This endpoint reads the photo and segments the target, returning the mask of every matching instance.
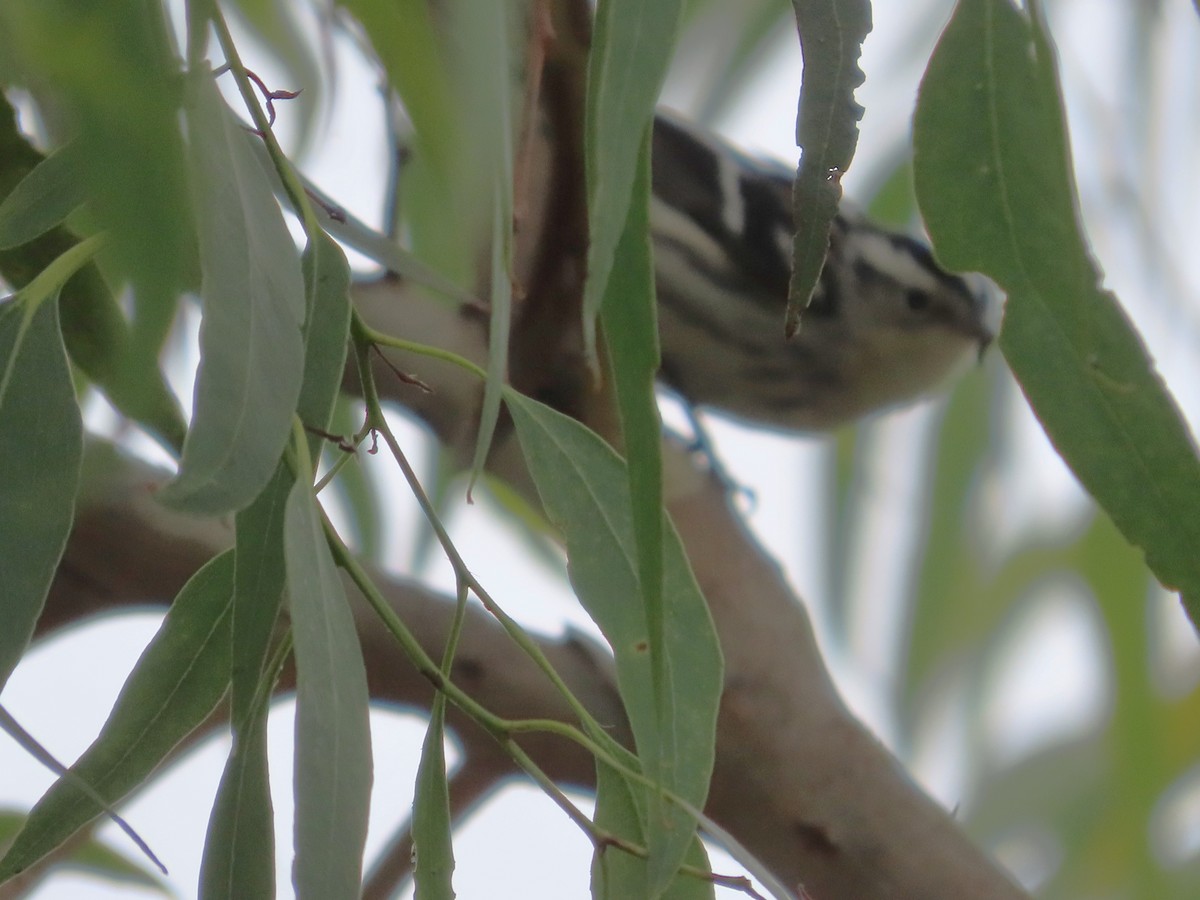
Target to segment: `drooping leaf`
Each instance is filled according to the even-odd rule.
[[[643,144],[626,225],[615,255],[617,263],[610,278],[602,312],[605,343],[609,351],[622,426],[622,437],[627,463],[639,575],[653,649],[662,648],[662,512],[661,425],[654,389],[660,359],[657,334],[654,275],[649,234],[649,210],[650,173],[648,144]]]
[[[200,900],[239,900],[244,897],[276,897],[275,869],[274,821],[269,779],[266,735],[267,715],[264,707],[242,722],[237,734],[220,783],[210,817],[199,881]]]
[[[303,333],[305,347],[303,380],[297,410],[303,423],[327,431],[344,374],[350,318],[350,291],[351,273],[344,253],[334,240],[321,230],[305,250],[302,262],[307,304]],[[317,459],[321,439],[315,436],[310,442],[310,453]]]
[[[375,0],[340,0],[340,4],[350,11],[361,24],[387,74],[391,87],[396,90],[415,129],[418,151],[442,186],[446,185],[455,169],[461,149],[456,146],[458,132],[449,74],[442,58],[443,48],[427,3],[422,0],[397,0],[390,2]]]
[[[86,198],[86,192],[81,180],[81,145],[74,141],[65,145],[43,160],[18,183],[0,204],[0,250],[22,245],[37,238],[64,221]]]
[[[189,76],[189,150],[200,237],[204,315],[201,331],[201,365],[197,380],[194,419],[185,444],[180,473],[158,496],[165,502],[196,513],[218,514],[244,508],[271,478],[289,435],[302,381],[304,353],[300,329],[304,316],[305,294],[297,251],[261,167],[247,148],[242,128],[228,113],[209,72],[196,72]]]
[[[78,171],[97,225],[112,234],[110,262],[141,291],[172,297],[191,282],[195,267],[193,223],[179,119],[182,79],[162,4],[151,0],[117,0],[102,4],[80,4],[65,0],[11,0],[0,6],[0,30],[9,35],[19,82],[36,87],[61,127],[73,134]]]
[[[618,246],[601,314],[606,346],[609,352],[620,416],[627,472],[640,600],[647,627],[654,702],[662,712],[671,704],[671,681],[664,638],[661,427],[654,387],[660,360],[655,309],[654,271],[649,234],[650,172],[649,141],[643,142],[625,228]],[[651,893],[657,892],[673,875],[677,861],[662,854],[658,842],[664,835],[652,827],[648,829],[651,853]],[[663,774],[650,768],[653,764],[667,762],[661,758],[646,759],[645,774],[657,782]],[[650,820],[658,818],[658,809],[651,809]],[[658,798],[652,798],[652,806],[658,806]]]
[[[595,819],[597,826],[627,838],[642,847],[646,844],[644,822],[652,802],[644,787],[629,780],[620,772],[601,761],[597,762],[597,801]],[[592,858],[591,891],[595,900],[620,900],[624,898],[653,896],[646,861],[612,847],[600,849]],[[713,884],[692,876],[676,875],[659,895],[666,900],[715,900]],[[694,835],[683,861],[702,871],[711,871],[704,844]],[[630,753],[628,758],[621,758],[622,764],[637,768],[637,762]]]
[[[93,838],[86,841],[71,855],[60,863],[61,869],[78,871],[111,883],[127,885],[140,888],[169,897],[174,896],[156,872],[151,872],[125,854],[114,849],[104,842]],[[12,812],[0,812],[0,846],[7,845],[19,831],[25,821],[25,815]]]
[[[99,736],[70,769],[110,804],[115,804],[144,782],[179,742],[210,715],[228,688],[230,660],[230,618],[234,568],[233,551],[227,551],[206,564],[189,580],[175,600],[161,626],[127,680]],[[0,881],[19,873],[59,846],[102,811],[71,779],[60,778],[35,805],[24,827],[0,862]]]
[[[802,153],[794,188],[794,211],[796,230],[785,330],[789,337],[799,329],[802,310],[808,304],[823,267],[829,244],[829,230],[842,195],[840,180],[851,164],[858,139],[858,123],[863,111],[853,96],[865,78],[858,64],[862,43],[871,28],[870,0],[793,0],[804,59],[803,80],[798,107],[796,139]]]
[[[57,292],[40,303],[14,299],[0,304],[0,548],[0,592],[0,687],[4,684],[24,652],[40,614],[71,529],[82,456],[82,424],[59,328]]]
[[[159,370],[157,358],[137,358],[130,355],[128,324],[95,264],[88,262],[62,287],[59,302],[63,339],[72,361],[107,395],[114,406],[178,453],[187,429],[177,403]],[[56,227],[16,249],[0,252],[0,275],[13,286],[21,288],[80,241],[64,227]],[[0,94],[0,196],[6,196],[43,161],[43,157],[29,145],[16,127],[15,111]]]
[[[656,702],[646,618],[636,599],[641,595],[627,475],[622,461],[604,441],[578,422],[511,391],[506,396],[522,448],[548,516],[559,527],[566,541],[571,579],[581,603],[603,631],[615,654],[619,688],[634,732],[639,758],[646,773],[661,773],[663,786],[703,809],[713,762],[716,715],[721,689],[721,654],[712,622],[674,527],[663,521],[663,598],[665,659],[662,664],[670,690],[663,703]],[[690,815],[668,802],[656,806],[660,814],[642,821],[653,858],[643,874],[652,896],[657,896],[674,873],[693,838],[695,824]]]
[[[307,193],[317,201],[315,213],[322,227],[341,241],[386,269],[428,289],[436,296],[444,297],[459,304],[479,304],[476,297],[387,236],[340,207],[334,199],[298,172],[297,176]],[[258,139],[247,143],[267,174],[277,198],[291,209],[291,200],[287,195],[281,180],[273,170],[269,153]]]
[[[236,572],[232,627],[232,719],[236,730],[249,717],[251,702],[258,688],[283,599],[286,577],[283,542],[284,510],[295,479],[288,465],[282,461],[270,483],[249,506],[238,512],[235,521]]]
[[[451,818],[444,746],[445,733],[444,728],[445,696],[440,693],[435,696],[428,728],[423,742],[414,795],[412,825],[415,895],[416,900],[452,900],[455,895],[452,883],[454,859],[451,835]]]
[[[1057,450],[1131,543],[1145,551],[1148,565],[1163,584],[1180,592],[1194,624],[1200,627],[1200,467],[1192,435],[1119,302],[1103,285],[1080,225],[1053,51],[1034,5],[1032,16],[1018,10],[1007,0],[961,1],[934,54],[922,84],[915,123],[915,169],[917,194],[940,258],[950,269],[984,271],[1008,292],[1008,305],[999,343],[1026,396]]]
[[[297,481],[287,502],[285,517],[285,553],[297,680],[295,755],[295,857],[292,880],[301,900],[359,895],[372,775],[368,692],[361,650],[351,612],[323,532],[321,516],[310,485]]]
[[[587,183],[589,242],[583,312],[585,352],[590,360],[596,360],[595,323],[606,291],[618,244],[624,231],[641,150],[664,79],[681,18],[682,2],[674,0],[645,3],[640,0],[599,0],[588,70],[588,88],[585,112],[585,156]]]
[[[453,34],[466,50],[455,59],[460,94],[468,98],[470,112],[465,128],[467,138],[474,147],[487,148],[480,164],[482,172],[466,174],[473,181],[477,176],[483,195],[490,198],[489,330],[487,376],[480,413],[480,421],[468,487],[468,495],[485,466],[499,416],[502,390],[508,378],[508,351],[511,328],[513,279],[512,258],[513,204],[513,87],[509,19],[514,7],[503,0],[468,0],[449,4]]]

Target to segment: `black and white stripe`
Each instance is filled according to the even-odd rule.
[[[826,264],[797,338],[787,342],[782,333],[792,250],[792,170],[750,157],[670,116],[658,116],[653,134],[653,227],[664,381],[695,405],[716,407],[735,417],[782,429],[823,429],[909,399],[933,387],[973,345],[977,349],[989,339],[982,302],[959,277],[940,269],[926,245],[911,237],[881,229],[847,207],[834,220]]]

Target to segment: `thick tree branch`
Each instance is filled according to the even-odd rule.
[[[685,457],[673,455],[670,508],[712,610],[722,641],[728,671],[718,730],[718,753],[708,812],[783,880],[821,898],[929,897],[1015,898],[1025,896],[969,841],[948,814],[918,790],[877,740],[852,718],[841,703],[821,662],[806,614],[772,561],[756,546],[714,480],[695,473]],[[167,602],[196,569],[233,539],[228,524],[169,513],[152,496],[164,475],[101,446],[89,453],[89,487],[39,630],[44,634],[101,612]],[[454,670],[454,679],[487,707],[506,717],[572,719],[560,696],[482,609],[472,606]],[[378,620],[351,589],[373,699],[426,709],[432,696],[430,686],[405,659]],[[562,676],[595,716],[628,737],[608,657],[576,640],[543,638],[538,641]],[[431,654],[438,654],[450,624],[452,602],[414,583],[376,576],[388,599]],[[591,786],[593,761],[575,745],[550,736],[528,735],[521,742],[539,764],[561,784]],[[452,708],[448,719],[467,755],[497,780],[511,771],[487,736]],[[292,688],[290,672],[279,689]]]

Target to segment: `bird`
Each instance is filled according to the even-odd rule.
[[[981,356],[993,338],[988,290],[940,267],[924,240],[879,226],[846,200],[832,221],[827,258],[798,333],[790,339],[783,334],[794,233],[792,199],[794,170],[780,163],[748,156],[717,136],[666,111],[658,111],[652,131],[651,223],[662,365],[659,379],[692,408],[717,412],[742,423],[781,432],[824,432],[926,395]]]

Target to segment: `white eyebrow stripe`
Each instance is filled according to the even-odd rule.
[[[888,236],[872,231],[852,231],[847,242],[847,250],[870,266],[898,283],[932,290],[940,284],[938,274],[930,270],[925,263],[903,247],[895,244]]]
[[[745,228],[745,203],[742,191],[742,183],[741,168],[725,154],[714,153],[717,165],[718,188],[720,192],[722,222],[730,235],[743,235]]]

